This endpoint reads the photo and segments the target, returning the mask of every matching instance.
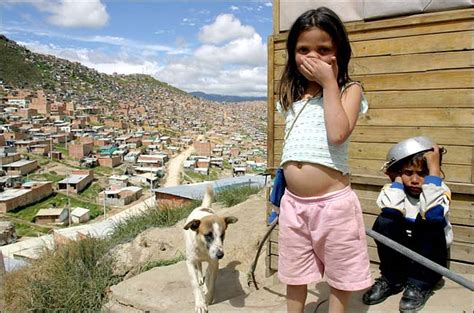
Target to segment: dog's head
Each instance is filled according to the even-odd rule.
[[[196,241],[198,245],[205,248],[208,252],[210,259],[221,259],[224,255],[223,244],[227,227],[230,224],[236,223],[239,220],[233,216],[222,217],[214,214],[206,216],[200,219],[194,219],[187,223],[184,227],[185,230],[191,230],[196,232]]]

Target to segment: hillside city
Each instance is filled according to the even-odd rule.
[[[74,224],[91,223],[124,210],[151,197],[169,180],[169,164],[178,157],[182,157],[177,184],[186,184],[264,172],[266,167],[266,103],[262,101],[223,103],[199,98],[145,75],[105,75],[76,63],[49,56],[33,53],[1,35],[0,50],[5,57],[0,66],[0,226],[0,245],[8,244]]]

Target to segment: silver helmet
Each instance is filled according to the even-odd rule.
[[[392,165],[405,158],[420,152],[432,150],[432,149],[435,144],[429,137],[423,136],[419,136],[406,139],[398,143],[389,150],[386,157],[386,161],[381,169],[386,173]]]

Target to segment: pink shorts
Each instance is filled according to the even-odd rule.
[[[328,283],[331,287],[342,290],[351,291],[361,290],[370,287],[373,283],[369,267],[369,260],[361,207],[356,195],[349,186],[341,190],[318,197],[299,197],[286,190],[281,202],[279,220],[279,248],[278,277],[283,283],[291,285],[303,285],[318,281],[325,275]]]

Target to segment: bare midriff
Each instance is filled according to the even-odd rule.
[[[341,190],[350,184],[350,180],[349,175],[344,175],[338,171],[322,165],[306,162],[288,161],[283,165],[285,178],[288,190],[295,195],[302,197],[308,197],[321,196],[331,192]]]

